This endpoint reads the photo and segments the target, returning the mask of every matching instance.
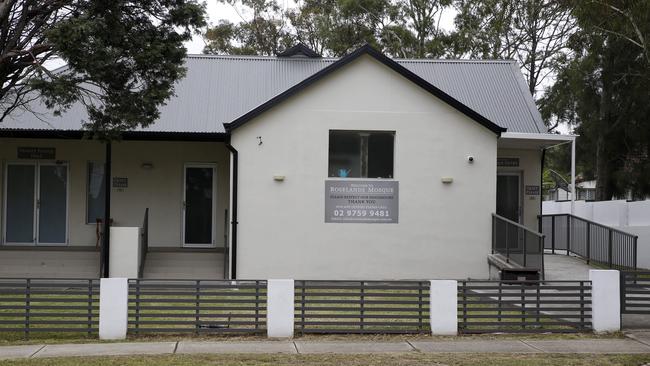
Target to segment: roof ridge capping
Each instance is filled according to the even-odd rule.
[[[301,42],[289,48],[282,52],[277,54],[277,57],[281,58],[290,57],[298,57],[317,58],[321,58],[322,56]]]
[[[507,128],[502,127],[488,119],[469,107],[435,86],[370,45],[366,43],[362,46],[298,83],[229,123],[223,123],[227,133],[239,127],[314,83],[324,77],[353,61],[363,55],[368,55],[392,69],[409,80],[445,102],[451,106],[475,121],[500,136]]]

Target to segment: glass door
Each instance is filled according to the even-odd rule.
[[[38,197],[37,201],[38,215],[38,231],[37,244],[46,245],[61,245],[67,242],[67,216],[68,167],[64,164],[39,164]]]
[[[521,212],[520,208],[521,202],[520,177],[520,173],[499,173],[497,176],[497,202],[496,213],[501,216],[517,223],[521,223]],[[510,253],[513,254],[521,253],[523,249],[523,241],[525,233],[521,230],[508,230],[508,226],[501,226],[496,230],[506,231],[496,234],[502,238],[508,238],[502,243],[496,243],[498,250],[504,251],[506,243],[508,243]]]
[[[214,246],[215,231],[215,217],[216,197],[215,193],[216,179],[216,168],[214,164],[193,164],[185,166],[184,173],[183,225],[183,245],[189,247],[210,247]]]
[[[68,168],[67,164],[43,163],[9,163],[6,168],[5,199],[5,243],[9,245],[65,245],[67,241],[68,193]]]
[[[497,176],[497,204],[496,213],[501,216],[518,223],[520,222],[520,177],[518,173],[512,174],[505,174],[499,173]]]
[[[6,169],[5,198],[5,243],[11,245],[26,245],[35,243],[35,231],[36,193],[36,165],[27,163],[9,163]]]

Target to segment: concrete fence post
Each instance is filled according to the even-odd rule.
[[[430,321],[431,331],[433,335],[456,335],[458,330],[458,322],[457,318],[458,310],[458,296],[457,281],[453,280],[432,280],[430,283]]]
[[[591,298],[592,300],[592,325],[594,332],[600,333],[620,331],[621,327],[620,306],[620,273],[616,270],[589,270],[589,278],[592,282]]]
[[[102,278],[100,282],[99,326],[99,337],[103,340],[114,340],[125,339],[127,334],[128,308],[128,279],[124,278]]]
[[[294,331],[294,280],[290,279],[275,279],[267,281],[267,336],[270,338],[292,338]]]

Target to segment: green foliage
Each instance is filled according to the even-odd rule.
[[[24,74],[29,93],[38,93],[46,105],[59,113],[79,101],[87,108],[89,118],[83,125],[95,136],[101,138],[114,138],[121,132],[141,126],[145,127],[154,122],[160,114],[158,110],[173,93],[174,83],[184,75],[183,61],[186,53],[183,43],[191,38],[192,30],[205,24],[203,6],[192,0],[145,0],[71,1],[45,1],[52,7],[60,6],[58,15],[48,24],[39,23],[36,18],[32,27],[22,30],[38,29],[44,37],[38,39],[30,39],[32,48],[38,45],[67,62],[67,67],[55,73],[50,73],[41,67]],[[26,16],[42,8],[30,8],[32,2],[21,0],[12,0],[16,5],[12,11],[15,17]],[[16,65],[19,60],[6,58],[3,62]],[[17,34],[23,38],[29,35]]]
[[[548,89],[541,103],[541,110],[545,118],[569,123],[580,136],[578,147],[578,163],[585,178],[597,180],[596,198],[602,200],[611,199],[614,195],[623,196],[630,191],[635,198],[650,194],[650,121],[647,117],[650,113],[650,65],[648,57],[648,38],[650,34],[650,3],[646,1],[604,1],[600,2],[575,2],[573,13],[580,24],[580,31],[574,35],[569,44],[573,53],[561,61],[557,82]]]
[[[222,21],[207,30],[205,34],[207,45],[203,52],[217,54],[238,54],[273,55],[300,41],[317,52],[327,56],[341,56],[366,43],[370,44],[386,53],[395,57],[429,57],[442,56],[444,49],[441,45],[441,40],[446,40],[447,35],[438,26],[438,20],[443,11],[450,10],[451,0],[306,0],[299,2],[298,7],[282,12],[276,0],[218,0],[253,14],[250,18],[236,25]]]

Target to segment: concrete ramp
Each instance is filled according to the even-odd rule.
[[[578,257],[572,255],[560,254],[547,254],[544,256],[545,266],[545,278],[550,281],[555,280],[589,280],[589,269],[597,269],[597,267],[593,267],[589,265],[585,261]]]

